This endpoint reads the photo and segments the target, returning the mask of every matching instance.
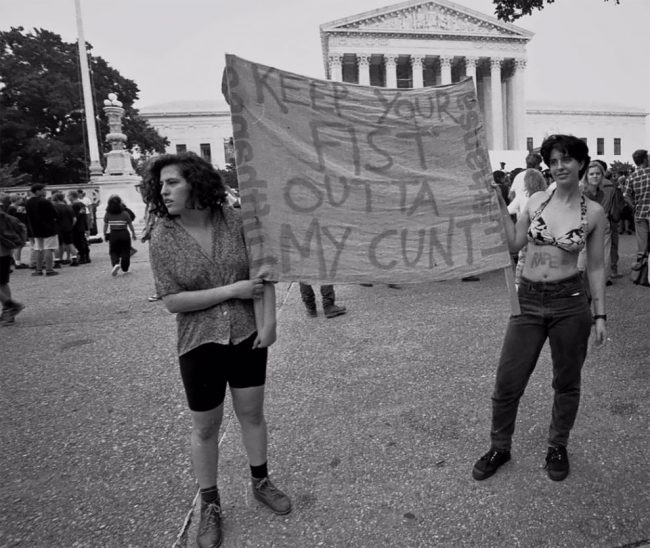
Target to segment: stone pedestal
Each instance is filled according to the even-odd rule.
[[[123,203],[133,211],[136,216],[134,223],[135,232],[140,234],[145,223],[144,215],[145,207],[139,188],[141,180],[132,167],[131,156],[125,146],[127,138],[122,132],[122,119],[124,112],[121,102],[117,100],[117,94],[110,93],[104,103],[105,105],[103,109],[108,119],[110,132],[106,135],[106,140],[111,146],[112,150],[106,154],[106,168],[103,175],[91,179],[92,183],[97,184],[99,189],[99,205],[97,209],[97,226],[99,234],[103,234],[105,209],[110,196],[117,195],[121,198]]]
[[[104,223],[103,221],[108,200],[113,195],[118,195],[126,206],[130,208],[135,214],[136,218],[133,224],[139,237],[145,224],[145,206],[139,188],[142,179],[136,175],[126,175],[122,176],[114,175],[104,175],[92,179],[92,184],[96,184],[99,190],[99,204],[97,208],[97,226],[99,235],[103,235]]]

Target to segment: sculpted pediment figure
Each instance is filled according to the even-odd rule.
[[[529,31],[500,21],[494,18],[445,0],[431,0],[427,1],[413,1],[368,12],[320,26],[322,31],[342,31],[381,32],[413,34],[433,34],[478,36],[529,39],[533,36]]]

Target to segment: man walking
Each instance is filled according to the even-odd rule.
[[[636,169],[629,178],[627,183],[626,194],[633,206],[634,210],[635,228],[637,243],[637,251],[636,264],[631,268],[634,270],[640,270],[643,259],[648,253],[648,239],[650,219],[650,170],[648,156],[648,151],[644,149],[639,149],[634,152],[632,156]]]
[[[54,253],[59,247],[57,217],[57,213],[53,204],[45,198],[45,185],[41,183],[34,183],[30,188],[32,196],[26,202],[27,219],[34,239],[34,249],[36,253],[36,269],[32,276],[43,276],[43,266],[45,266],[45,276],[51,276],[59,274],[53,269]]]

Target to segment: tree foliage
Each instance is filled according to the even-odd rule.
[[[508,22],[512,22],[524,16],[532,14],[533,10],[542,10],[546,4],[552,4],[556,0],[493,0],[495,7],[495,13],[498,19]],[[620,4],[620,0],[613,0],[616,4]]]
[[[11,173],[17,176],[28,174],[32,181],[55,184],[88,182],[88,151],[77,43],[65,43],[59,35],[43,29],[35,29],[27,34],[22,27],[0,32],[0,158],[0,166],[13,166]],[[168,140],[157,133],[132,105],[138,98],[139,90],[135,82],[123,77],[102,58],[88,55],[100,147],[106,152],[111,149],[103,137],[108,133],[108,125],[102,109],[104,100],[111,91],[117,94],[125,109],[123,129],[128,138],[127,146],[142,153],[163,152]],[[87,44],[88,52],[92,51],[92,46]]]

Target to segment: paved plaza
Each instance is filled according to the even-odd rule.
[[[605,348],[591,351],[585,364],[581,410],[570,442],[571,474],[563,483],[551,482],[543,469],[552,398],[549,346],[545,347],[520,408],[511,461],[493,477],[480,483],[470,477],[473,464],[489,447],[490,394],[509,307],[503,272],[492,272],[473,283],[454,281],[392,287],[337,286],[337,304],[348,306],[347,316],[307,319],[296,284],[277,284],[278,340],[270,352],[266,408],[270,441],[269,467],[273,480],[293,498],[293,513],[277,517],[251,497],[248,465],[229,399],[222,433],[219,483],[223,507],[225,547],[650,547],[650,289],[632,285],[626,276],[607,289],[610,340]],[[92,265],[61,268],[59,277],[32,277],[27,269],[14,272],[10,283],[16,299],[27,304],[13,326],[0,328],[0,442],[3,472],[0,487],[0,547],[195,547],[196,517],[188,524],[197,491],[188,451],[190,423],[175,356],[175,319],[161,304],[146,301],[154,289],[145,244],[138,244],[131,274],[111,278],[106,243],[91,246]],[[621,271],[628,275],[634,249],[634,235],[621,236]]]

